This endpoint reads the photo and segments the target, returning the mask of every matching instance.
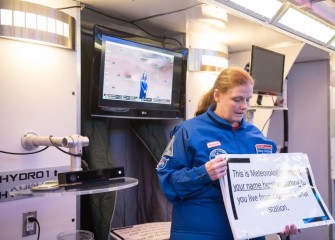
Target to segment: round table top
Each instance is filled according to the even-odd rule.
[[[138,185],[138,180],[134,178],[126,177],[122,177],[115,179],[111,179],[110,182],[106,182],[94,184],[73,186],[71,188],[67,189],[63,186],[56,190],[46,190],[34,191],[30,189],[16,191],[9,193],[13,196],[29,197],[38,196],[42,196],[53,195],[51,196],[60,195],[80,195],[100,193],[115,191],[124,189],[132,187]]]

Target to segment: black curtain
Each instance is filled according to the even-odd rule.
[[[156,169],[157,164],[168,142],[164,120],[115,119],[90,117],[90,89],[91,73],[93,54],[93,36],[82,32],[81,39],[81,134],[88,137],[90,142],[88,147],[84,148],[84,157],[90,169],[92,169],[121,166],[125,168],[125,176],[138,179],[139,183],[136,187],[114,192],[87,195],[81,196],[81,229],[92,231],[95,236],[95,240],[108,240],[110,227],[120,227],[150,222],[161,221],[170,221],[171,217],[171,205],[162,193],[157,180]],[[174,125],[173,121],[170,125]]]

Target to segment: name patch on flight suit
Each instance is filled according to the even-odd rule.
[[[221,143],[218,141],[215,141],[207,143],[207,147],[209,148],[218,147],[216,146],[221,146]]]
[[[270,144],[257,144],[255,145],[256,151],[256,153],[259,154],[268,154],[272,153],[272,145]]]

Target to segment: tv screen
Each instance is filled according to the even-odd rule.
[[[250,75],[254,78],[255,82],[254,91],[255,94],[263,95],[282,96],[283,86],[284,69],[285,59],[285,55],[266,49],[253,45],[252,48],[251,58]]]
[[[92,97],[91,115],[101,117],[138,118],[166,119],[185,118],[185,90],[187,49],[174,50],[157,46],[145,44],[140,42],[118,37],[96,26],[94,31],[95,35],[94,44],[94,53]],[[135,38],[138,40],[142,38]]]

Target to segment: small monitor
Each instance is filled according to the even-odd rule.
[[[254,93],[260,95],[282,96],[283,88],[284,69],[285,61],[285,55],[266,49],[253,45],[252,48],[251,60],[250,73],[255,80]]]

